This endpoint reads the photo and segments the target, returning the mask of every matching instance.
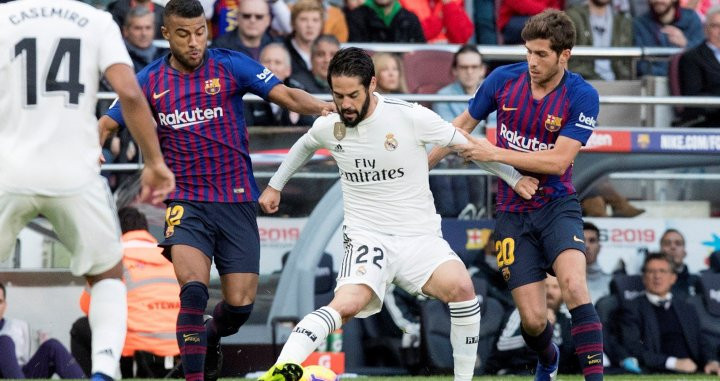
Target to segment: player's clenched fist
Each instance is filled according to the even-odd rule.
[[[539,183],[539,180],[533,177],[523,176],[516,184],[513,189],[519,195],[526,200],[530,200],[537,191]]]
[[[263,191],[258,201],[263,212],[270,214],[277,212],[281,196],[280,194],[281,192],[269,186]]]

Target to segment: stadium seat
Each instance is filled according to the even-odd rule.
[[[404,54],[403,57],[408,93],[425,94],[434,94],[441,88],[449,84],[454,80],[451,71],[453,53],[445,51],[433,50],[419,50],[410,52]]]
[[[668,80],[669,86],[670,95],[675,96],[681,96],[682,94],[680,79],[680,69],[679,64],[682,53],[678,53],[671,56],[669,60]],[[674,108],[676,116],[680,116],[684,108],[681,106],[675,106]]]
[[[689,298],[689,302],[695,309],[698,314],[702,331],[711,347],[717,351],[720,350],[720,274],[708,271],[700,273],[699,289],[697,294]]]
[[[450,318],[448,305],[438,300],[427,300],[421,308],[421,330],[424,362],[431,372],[452,372],[453,364],[452,347],[449,339],[450,335]],[[477,294],[482,297],[481,320],[478,348],[479,364],[475,371],[476,374],[482,374],[487,360],[492,352],[494,344],[503,322],[504,310],[501,304],[493,298]],[[487,285],[484,279],[474,277],[473,282],[476,288],[476,293],[484,288],[487,292]],[[486,286],[481,286],[484,281]]]
[[[641,126],[642,123],[641,118],[640,106],[636,105],[622,104],[615,105],[601,104],[597,121],[603,127],[611,126],[632,127]],[[639,80],[618,80],[614,81],[596,80],[590,80],[589,83],[596,88],[600,96],[611,96],[615,95],[636,96],[643,95],[643,83]]]
[[[604,351],[614,366],[618,366],[624,358],[629,356],[628,352],[620,345],[621,341],[620,331],[618,323],[621,315],[620,306],[618,298],[612,295],[607,295],[602,297],[596,302],[595,307],[603,327],[603,331]]]
[[[621,308],[644,292],[644,287],[641,275],[631,275],[619,274],[614,276],[610,283],[610,292],[618,297]]]

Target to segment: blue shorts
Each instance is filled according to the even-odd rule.
[[[498,267],[511,290],[524,285],[545,280],[547,272],[554,275],[552,266],[558,255],[568,249],[577,249],[585,254],[583,223],[580,205],[576,195],[568,195],[552,201],[538,210],[520,213],[502,212],[498,213],[494,235]]]
[[[199,249],[215,263],[220,275],[231,273],[259,273],[260,243],[257,222],[257,203],[253,202],[234,203],[202,202],[178,200],[171,200],[167,205],[165,227],[165,239],[159,246],[164,248],[163,254],[170,260],[170,248],[174,245],[186,245]]]

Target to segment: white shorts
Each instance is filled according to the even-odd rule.
[[[436,269],[443,263],[450,260],[461,261],[442,237],[432,235],[412,236],[393,236],[365,230],[355,230],[343,226],[345,255],[338,276],[336,290],[347,284],[363,284],[368,286],[373,290],[374,296],[365,308],[355,316],[360,318],[367,317],[380,311],[387,288],[390,283],[394,283],[405,290],[412,294],[422,294],[422,288]]]
[[[98,176],[81,193],[74,195],[49,197],[36,195],[8,193],[0,189],[0,261],[6,260],[10,254],[20,231],[34,218],[41,214],[50,221],[61,242],[72,254],[70,269],[75,276],[101,274],[116,265],[122,258],[121,234],[117,214],[112,196],[104,178]]]

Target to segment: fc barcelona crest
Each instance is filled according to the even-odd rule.
[[[545,122],[545,127],[548,131],[552,132],[556,132],[557,131],[561,128],[562,124],[562,118],[554,115],[548,114],[546,119]]]
[[[338,141],[343,139],[346,135],[346,126],[341,122],[336,122],[334,125],[333,134],[334,136]]]
[[[221,89],[221,85],[219,79],[220,78],[211,78],[213,79],[206,80],[204,83],[204,90],[207,94],[212,95],[218,94],[219,93]]]

